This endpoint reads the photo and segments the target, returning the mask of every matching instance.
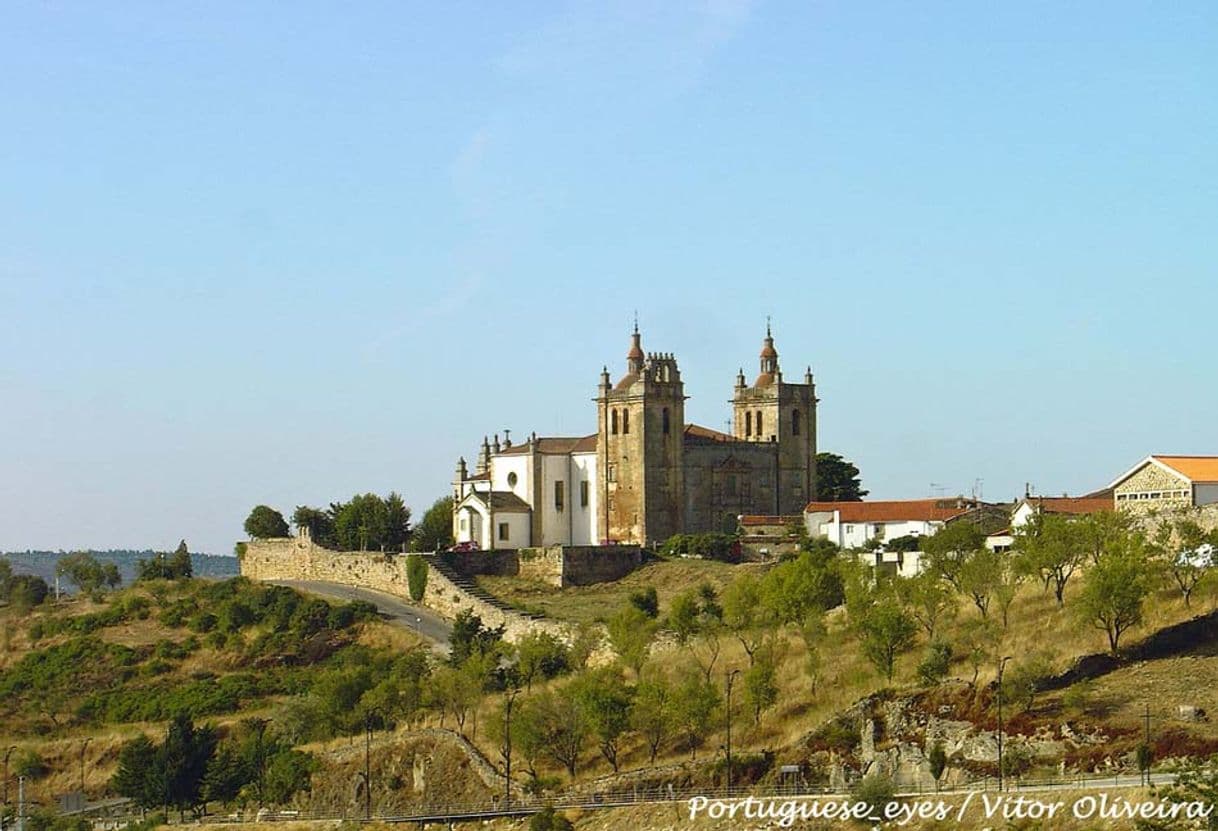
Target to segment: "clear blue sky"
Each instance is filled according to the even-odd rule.
[[[966,494],[980,478],[987,499],[1013,498],[1028,480],[1047,493],[1098,488],[1149,452],[1217,453],[1214,330],[1218,293],[1218,4],[1204,3],[767,3],[85,3],[14,0],[0,11],[0,548],[171,547],[184,536],[196,550],[229,553],[251,505],[325,504],[358,491],[399,489],[418,513],[447,490],[457,455],[472,458],[484,432],[585,434],[595,430],[593,395],[602,363],[621,374],[633,309],[638,309],[646,348],[678,354],[694,421],[722,428],[737,367],[752,375],[767,313],[788,374],[812,364],[820,395],[820,446],[856,460],[874,497],[924,497],[933,482]]]

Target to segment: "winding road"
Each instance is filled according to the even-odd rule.
[[[450,649],[451,624],[443,618],[426,608],[413,604],[402,597],[365,588],[320,581],[274,580],[269,582],[326,598],[344,601],[363,601],[372,603],[387,622],[411,630],[427,641],[438,654],[447,655]]]

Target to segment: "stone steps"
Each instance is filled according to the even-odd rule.
[[[517,609],[485,591],[474,579],[459,572],[450,565],[444,562],[441,557],[437,556],[430,559],[431,565],[459,589],[482,602],[502,611],[532,620],[543,620],[543,616]]]

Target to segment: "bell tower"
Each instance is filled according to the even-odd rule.
[[[644,353],[636,321],[627,356],[626,374],[611,386],[607,369],[602,370],[597,399],[598,413],[597,457],[601,514],[596,525],[602,541],[644,543],[659,542],[684,529],[683,466],[684,398],[683,385],[676,359],[671,353]]]
[[[802,383],[788,383],[784,380],[769,320],[759,357],[759,373],[751,386],[746,385],[743,370],[737,376],[733,399],[733,435],[736,440],[771,445],[774,449],[776,478],[775,511],[781,515],[801,514],[806,504],[815,498],[816,406],[815,386],[809,366]]]

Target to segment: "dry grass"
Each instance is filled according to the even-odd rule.
[[[719,562],[693,559],[653,560],[619,581],[586,586],[558,589],[548,584],[511,577],[481,576],[477,582],[487,591],[518,607],[541,611],[548,617],[580,623],[604,621],[620,609],[631,593],[652,586],[656,587],[662,610],[680,593],[707,583],[720,590],[745,570],[762,571],[766,566],[751,564],[733,565]]]

